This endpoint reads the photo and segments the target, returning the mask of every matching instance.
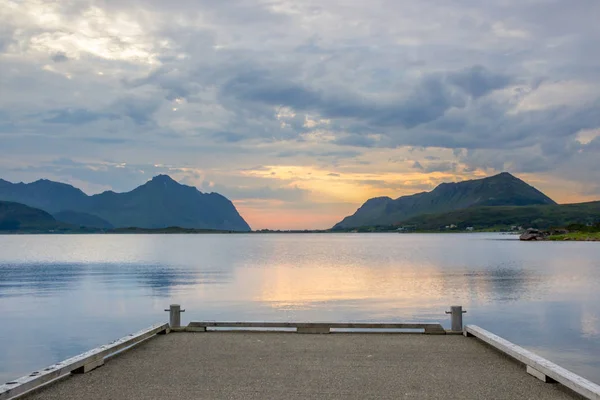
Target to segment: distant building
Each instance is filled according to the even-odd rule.
[[[474,231],[474,227],[468,227],[467,226],[466,231]]]
[[[451,224],[444,227],[447,229],[453,229],[457,228],[457,225],[453,224]]]

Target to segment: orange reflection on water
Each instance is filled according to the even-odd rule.
[[[436,303],[443,298],[444,279],[437,269],[432,267],[406,267],[390,267],[368,268],[357,266],[347,266],[343,268],[334,268],[318,266],[306,266],[298,267],[288,264],[281,264],[262,271],[259,288],[253,299],[271,304],[275,308],[292,307],[306,307],[316,303],[339,301],[375,300],[383,302],[393,302],[398,307],[422,306]]]

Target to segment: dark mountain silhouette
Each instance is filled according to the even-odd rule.
[[[442,183],[430,192],[424,192],[392,199],[388,197],[373,198],[364,203],[352,216],[347,216],[332,229],[344,229],[364,226],[387,225],[392,225],[416,216],[427,214],[441,213],[479,206],[514,206],[537,205],[555,205],[556,203],[543,193],[507,172],[503,172],[497,175],[486,178],[455,183]]]
[[[62,211],[52,215],[58,221],[75,226],[82,226],[91,228],[106,229],[111,229],[115,227],[109,222],[95,215],[90,214],[81,212],[71,211]]]
[[[185,228],[227,230],[238,231],[249,231],[250,227],[239,214],[231,201],[217,193],[202,193],[194,187],[179,184],[168,176],[160,175],[130,192],[120,193],[109,191],[96,195],[88,196],[80,190],[70,185],[45,180],[41,180],[28,184],[21,183],[15,184],[0,179],[0,200],[17,202],[55,214],[75,216],[72,212],[79,213],[77,218],[81,218],[83,213],[103,219],[115,227],[134,227],[154,229],[176,226]],[[72,214],[64,214],[67,210]]]
[[[54,213],[66,210],[73,210],[78,208],[86,201],[88,196],[80,190],[70,185],[43,179],[34,182],[29,184],[21,183],[13,183],[0,179],[0,200],[17,202],[33,207],[41,209],[50,213]]]
[[[47,212],[21,204],[13,202],[0,201],[0,232],[6,231],[49,230],[57,228],[61,225]]]

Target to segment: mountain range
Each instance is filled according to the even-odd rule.
[[[473,207],[521,206],[542,205],[557,205],[554,201],[538,190],[507,172],[504,172],[493,176],[481,179],[463,181],[456,183],[442,183],[430,192],[423,192],[394,199],[387,197],[381,197],[369,199],[352,215],[345,218],[333,227],[334,230],[372,226],[394,225],[411,218],[426,214],[440,214]]]
[[[45,211],[58,221],[73,225],[107,229],[133,227],[149,229],[156,229],[176,226],[181,228],[241,231],[249,231],[250,227],[240,215],[231,201],[217,193],[203,193],[194,187],[179,184],[167,175],[159,175],[128,193],[118,193],[108,191],[95,195],[89,196],[79,189],[67,184],[45,180],[39,180],[29,184],[21,183],[13,183],[0,179],[0,201],[19,203]]]
[[[80,233],[100,231],[118,233],[173,232],[199,233],[207,231],[250,231],[250,228],[228,199],[216,193],[203,193],[193,187],[180,184],[165,175],[159,175],[133,190],[125,193],[106,192],[91,196],[70,185],[46,180],[39,180],[29,184],[8,182],[0,178],[0,232],[33,232]],[[431,191],[397,198],[381,197],[368,200],[353,214],[334,226],[332,230],[387,231],[399,228],[424,231],[444,230],[451,225],[460,230],[471,229],[504,229],[516,226],[543,228],[566,226],[570,224],[592,224],[600,222],[600,202],[559,205],[540,191],[508,173],[502,173],[491,177],[454,183],[442,183]]]

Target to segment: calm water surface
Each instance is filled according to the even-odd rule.
[[[522,243],[514,236],[493,234],[241,234],[237,235],[130,235],[0,236],[0,382],[20,376],[168,318],[163,310],[171,303],[180,303],[186,310],[182,323],[194,320],[299,321],[440,321],[449,328],[449,321],[444,312],[451,304],[461,304],[466,308],[465,323],[474,323],[534,351],[600,384],[600,243],[570,242]]]

